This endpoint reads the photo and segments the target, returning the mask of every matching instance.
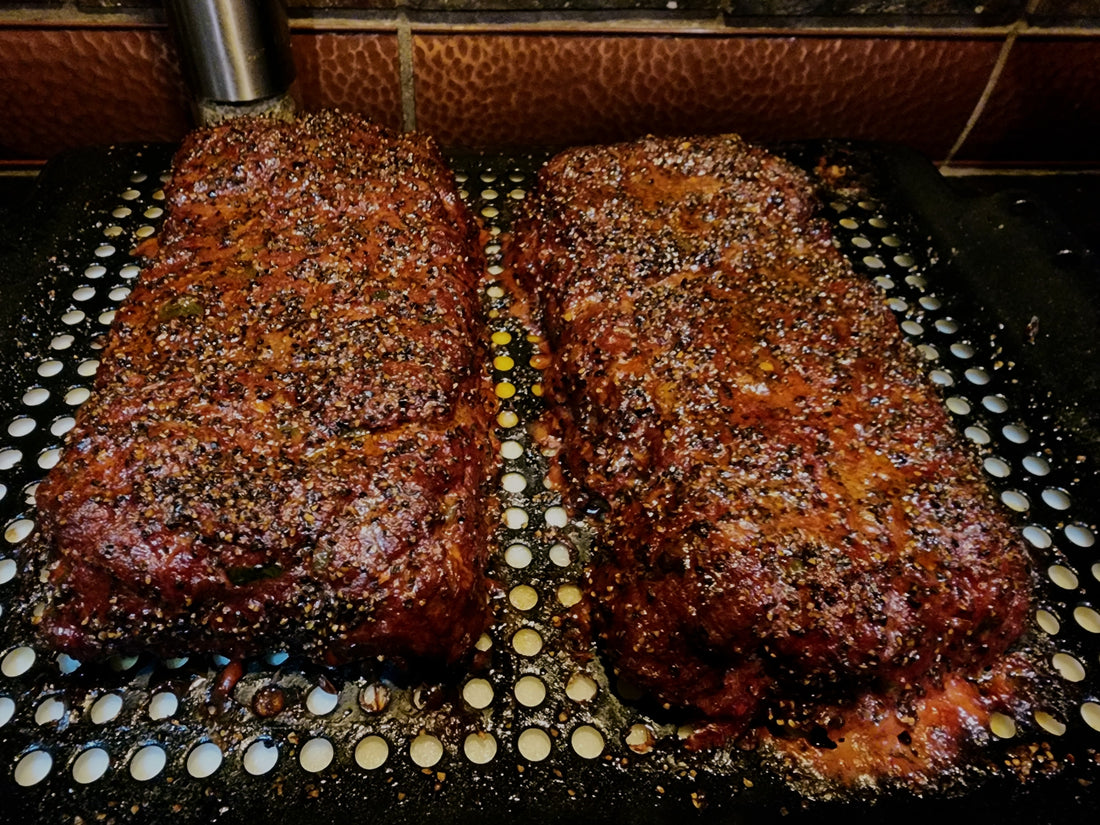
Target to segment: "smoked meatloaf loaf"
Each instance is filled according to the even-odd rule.
[[[457,195],[452,176],[430,139],[393,134],[354,117],[330,112],[292,120],[243,119],[192,133],[177,153],[166,195],[168,213],[158,237],[138,251],[148,259],[136,287],[116,315],[89,400],[80,410],[61,461],[37,490],[38,528],[33,547],[48,576],[48,597],[39,629],[56,647],[79,658],[143,650],[172,654],[209,650],[233,656],[271,649],[298,649],[329,662],[377,654],[452,662],[468,651],[487,623],[485,484],[491,461],[487,424],[491,391],[483,366],[476,287],[482,270],[477,227]]]
[[[564,470],[591,501],[606,505],[587,593],[595,627],[615,669],[663,705],[692,709],[741,729],[786,701],[858,695],[861,690],[901,690],[954,669],[976,673],[1017,639],[1024,628],[1032,582],[1026,550],[984,482],[975,458],[953,428],[939,397],[874,284],[854,274],[816,215],[814,190],[800,169],[731,135],[689,140],[655,140],[566,151],[548,163],[515,233],[512,261],[516,277],[531,295],[556,357],[546,376],[560,429]]]

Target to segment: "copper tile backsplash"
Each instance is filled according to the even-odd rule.
[[[362,113],[391,128],[400,129],[403,125],[402,102],[398,41],[393,33],[322,33],[295,34],[291,39],[298,76],[299,91],[304,104],[312,108],[334,107]]]
[[[562,144],[620,139],[650,133],[737,131],[753,140],[774,141],[837,135],[853,138],[906,142],[935,157],[948,151],[980,96],[1000,48],[994,40],[969,40],[755,36],[715,37],[575,36],[426,34],[415,37],[417,124],[447,143],[482,145]]]
[[[1100,161],[1100,39],[1079,40],[1053,37],[1019,38],[1013,46],[981,117],[963,145],[959,156],[1008,163],[1023,157],[1043,158],[1055,163],[1079,160]]]
[[[24,157],[45,158],[72,146],[128,141],[160,141],[177,139],[189,122],[188,96],[177,65],[177,59],[162,30],[145,28],[121,29],[55,28],[0,28],[0,157]]]
[[[944,0],[918,3],[901,0],[713,0],[713,14],[698,16],[712,0],[659,0],[666,12],[616,17],[480,14],[494,3],[516,9],[562,7],[560,0],[290,0],[300,102],[309,109],[331,106],[361,112],[391,127],[429,130],[445,144],[468,146],[548,145],[617,139],[647,133],[735,131],[765,142],[830,137],[891,141],[911,145],[939,163],[1037,166],[1096,166],[1100,161],[1100,27],[1100,1],[997,0],[980,5]],[[138,0],[21,4],[0,1],[0,159],[43,159],[71,147],[94,143],[177,140],[191,124],[190,106],[159,6]],[[657,8],[648,0],[591,0],[599,8]],[[731,25],[731,18],[747,13],[771,15],[772,24]],[[470,14],[428,14],[431,9],[466,9]],[[807,24],[811,12],[835,21]],[[848,25],[857,13],[876,23]],[[940,25],[953,15],[958,25]]]

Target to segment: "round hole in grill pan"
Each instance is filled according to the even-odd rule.
[[[1065,565],[1059,564],[1054,564],[1047,568],[1047,574],[1050,581],[1060,588],[1067,591],[1074,591],[1079,587],[1080,581],[1075,571]]]
[[[951,372],[943,369],[935,369],[930,372],[930,377],[934,383],[942,387],[949,387],[955,385],[955,379]]]
[[[14,419],[8,426],[8,434],[16,438],[24,437],[34,431],[37,426],[37,422],[32,418],[25,416],[21,416]]]
[[[318,686],[309,692],[306,702],[309,712],[317,716],[323,716],[333,712],[336,708],[339,700],[339,695],[329,690],[324,687]]]
[[[267,739],[258,739],[247,746],[242,761],[245,771],[251,775],[258,776],[268,773],[275,768],[279,757],[278,745]]]
[[[1086,605],[1079,605],[1074,610],[1073,615],[1076,622],[1087,631],[1091,633],[1100,633],[1100,613],[1091,607]]]
[[[150,719],[157,721],[170,718],[176,714],[179,706],[179,701],[176,695],[169,691],[164,691],[156,694],[150,699],[148,707],[148,714]]]
[[[72,764],[71,773],[73,780],[80,784],[88,784],[100,780],[106,773],[110,766],[111,760],[107,751],[101,747],[95,746],[82,751]]]
[[[525,675],[516,682],[514,689],[515,696],[521,705],[531,708],[537,707],[545,701],[547,694],[546,684],[536,675]]]
[[[0,696],[0,727],[6,726],[12,718],[16,710],[16,705],[14,700],[9,696]]]
[[[1065,734],[1067,729],[1067,725],[1056,717],[1045,711],[1036,711],[1035,716],[1036,722],[1047,732],[1055,736],[1061,736]]]
[[[23,518],[17,518],[6,525],[4,533],[4,538],[7,543],[15,545],[23,541],[34,530],[34,523],[31,519]]]
[[[71,416],[61,416],[53,421],[50,426],[49,430],[51,434],[57,437],[61,437],[71,430],[75,423],[75,418]]]
[[[517,740],[517,750],[523,758],[532,762],[542,762],[550,756],[553,749],[553,745],[550,737],[547,732],[539,728],[528,728],[520,733]]]
[[[94,724],[105,725],[115,720],[123,708],[123,698],[120,694],[112,692],[96,698],[90,709],[89,718]]]
[[[1054,636],[1058,634],[1061,628],[1061,624],[1056,615],[1044,609],[1040,609],[1036,611],[1036,620],[1037,624],[1043,631],[1049,635]]]
[[[376,735],[371,735],[363,738],[355,747],[354,755],[356,763],[360,768],[370,771],[376,770],[385,765],[389,757],[389,743],[383,738]]]
[[[333,744],[327,739],[323,737],[315,737],[304,743],[299,754],[299,761],[303,770],[312,773],[318,773],[329,767],[335,755]]]
[[[1083,704],[1080,710],[1081,716],[1088,726],[1094,730],[1100,732],[1100,703],[1091,701]]]
[[[37,653],[31,646],[21,645],[8,651],[0,661],[0,673],[11,679],[23,676],[31,670],[37,660]]]
[[[212,741],[198,743],[189,753],[186,759],[186,771],[192,778],[200,780],[209,777],[219,770],[224,760],[224,754],[218,744]]]
[[[318,681],[283,653],[249,662],[248,679],[285,685],[289,702],[279,714],[265,719],[231,697],[228,710],[211,707],[208,692],[221,666],[208,656],[181,657],[172,663],[128,657],[107,668],[80,667],[69,680],[53,656],[42,656],[5,611],[5,655],[24,646],[37,656],[26,669],[0,682],[0,733],[8,770],[0,779],[20,789],[48,788],[45,805],[61,812],[75,784],[86,802],[128,822],[127,804],[145,800],[178,819],[248,821],[262,817],[306,822],[338,818],[298,814],[288,801],[310,800],[316,812],[346,811],[365,803],[397,822],[449,821],[465,806],[487,821],[503,821],[509,798],[556,821],[561,811],[579,810],[615,821],[671,821],[685,815],[728,821],[751,811],[760,819],[797,820],[804,804],[783,779],[727,750],[710,756],[683,751],[676,726],[634,704],[637,696],[602,671],[599,660],[582,669],[564,653],[560,628],[567,627],[588,549],[575,541],[577,526],[541,482],[546,472],[529,438],[531,387],[537,381],[521,328],[493,336],[491,359],[500,357],[497,385],[506,384],[496,425],[505,472],[515,475],[501,486],[516,514],[511,524],[501,516],[494,569],[505,595],[496,625],[477,645],[490,660],[489,670],[463,676],[438,705],[414,702],[414,686],[373,681],[351,668],[328,673],[337,693],[324,690],[324,707],[308,707]],[[1076,492],[1071,460],[987,353],[982,339],[903,225],[890,221],[882,199],[856,196],[840,204],[866,243],[853,262],[886,290],[913,343],[936,356],[925,363],[934,381],[961,401],[949,407],[962,427],[972,427],[996,493],[1017,495],[1035,532],[1028,540],[1051,576],[1036,612],[1036,633],[1055,640],[1061,668],[1091,690],[1097,666],[1094,604],[1082,591],[1098,582],[1074,571],[1094,570],[1095,515]],[[125,214],[117,196],[80,229],[82,240],[50,276],[60,298],[43,312],[22,373],[5,376],[10,397],[0,400],[4,422],[23,421],[0,448],[19,450],[22,458],[0,473],[0,481],[14,493],[0,500],[9,551],[34,527],[33,510],[19,509],[45,469],[35,464],[73,425],[66,396],[95,374],[97,340],[140,272],[126,251],[157,219],[159,168],[129,185],[130,169],[107,190],[129,193]],[[1009,749],[1049,738],[1100,745],[1100,705],[1087,701],[1000,718],[992,732]],[[496,183],[488,216],[497,239],[523,194]],[[38,725],[34,715],[48,698],[66,710],[63,716]],[[977,782],[975,811],[1001,804]],[[503,309],[511,297],[496,284],[485,295]],[[94,774],[87,784],[72,773],[83,757]],[[523,180],[531,175],[500,167],[484,174]],[[105,252],[103,229],[113,224],[122,228]],[[470,199],[478,210],[488,205],[478,185]],[[474,703],[463,699],[461,687],[475,680]],[[480,159],[467,171],[470,181],[483,175]],[[903,794],[898,811],[921,802]],[[1015,441],[1008,426],[1021,427],[1025,442]],[[16,561],[7,558],[10,579],[18,580]]]
[[[483,765],[490,763],[496,756],[498,749],[497,739],[491,734],[484,732],[477,732],[467,736],[463,743],[463,751],[466,757],[474,764]]]
[[[53,757],[48,751],[35,748],[22,755],[15,764],[13,777],[16,784],[25,787],[36,785],[46,779],[53,768]]]
[[[129,772],[132,778],[139,782],[149,782],[161,774],[167,764],[167,753],[161,745],[153,743],[140,746],[133,754],[129,763]]]
[[[1079,524],[1069,524],[1064,527],[1064,532],[1068,540],[1073,544],[1082,548],[1092,548],[1095,544],[1095,533],[1087,525]]]
[[[431,734],[421,733],[413,739],[409,746],[409,757],[419,768],[432,768],[444,757],[444,747],[439,738]]]
[[[46,725],[58,722],[63,718],[66,712],[66,707],[64,701],[56,697],[48,697],[37,706],[35,713],[35,722],[40,725]]]

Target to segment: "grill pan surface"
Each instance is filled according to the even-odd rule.
[[[19,563],[18,545],[33,525],[33,487],[55,460],[72,415],[88,392],[101,340],[138,271],[128,251],[158,226],[170,146],[134,146],[83,150],[49,163],[19,224],[0,243],[0,359],[0,526],[0,785],[5,802],[0,821],[237,822],[274,819],[301,824],[349,817],[404,822],[576,821],[656,823],[685,818],[702,822],[809,821],[846,813],[905,821],[1078,822],[1096,810],[1100,772],[1100,559],[1097,552],[1097,473],[1095,311],[1063,260],[1013,259],[1015,272],[1003,272],[1005,246],[983,247],[972,215],[924,162],[900,151],[833,142],[783,148],[780,152],[812,169],[821,158],[848,171],[839,184],[823,188],[824,212],[856,270],[877,281],[908,336],[921,349],[959,429],[978,446],[992,487],[1018,516],[1042,577],[1033,632],[1059,679],[1039,716],[1014,720],[1014,736],[992,737],[977,766],[954,777],[944,792],[806,797],[768,759],[730,749],[690,754],[681,745],[681,720],[654,717],[622,700],[614,680],[571,638],[569,615],[589,547],[583,514],[571,514],[543,483],[548,466],[524,428],[541,410],[532,343],[506,315],[511,297],[499,283],[500,240],[546,155],[453,155],[466,196],[491,233],[485,306],[493,343],[495,380],[516,388],[500,409],[516,415],[497,424],[503,460],[492,573],[501,584],[496,620],[470,670],[440,684],[374,664],[323,670],[276,651],[246,662],[242,678],[228,694],[218,687],[226,661],[206,655],[168,662],[143,657],[96,665],[61,660],[34,641],[19,593],[36,574]],[[267,717],[255,711],[276,687],[285,709]],[[1037,226],[1033,212],[982,217]]]

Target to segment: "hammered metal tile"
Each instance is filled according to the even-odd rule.
[[[959,135],[985,84],[1001,44],[995,39],[844,37],[683,37],[424,34],[415,37],[417,123],[447,144],[474,146],[541,144],[555,145],[629,138],[648,132],[665,133],[736,131],[752,139],[766,141],[828,137],[898,141],[939,159]]]
[[[1059,163],[1094,164],[1100,160],[1100,57],[1100,38],[1023,37],[1017,40],[987,105],[958,156],[959,161],[986,161],[1016,163]]]
[[[192,124],[188,92],[181,78],[176,57],[163,29],[106,29],[20,28],[0,31],[0,156],[45,158],[69,148],[93,144],[178,140]],[[402,116],[396,38],[390,34],[307,34],[293,36],[293,47],[303,108],[337,107],[363,113],[390,127],[401,128]]]
[[[189,125],[187,93],[165,31],[154,29],[63,29],[13,28],[0,31],[0,152],[10,157],[48,157],[70,147],[126,141],[177,141]]]
[[[392,34],[352,33],[303,33],[292,36],[292,47],[298,75],[297,81],[303,109],[315,109],[333,107],[363,114],[390,128],[400,128],[403,124],[397,38]]]

